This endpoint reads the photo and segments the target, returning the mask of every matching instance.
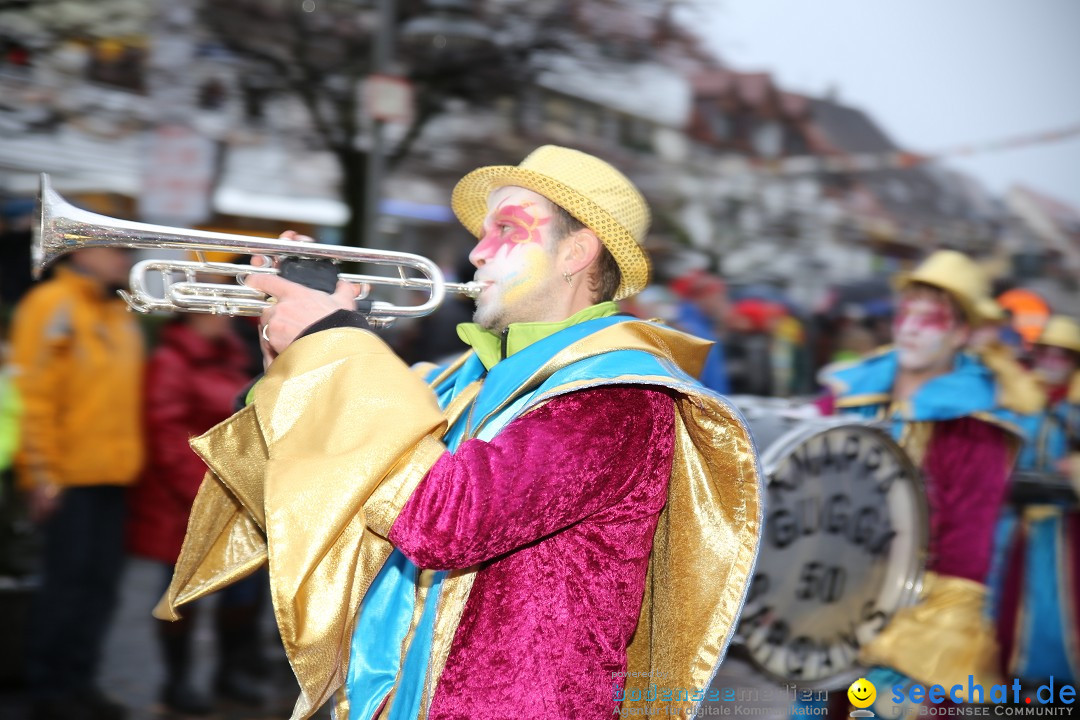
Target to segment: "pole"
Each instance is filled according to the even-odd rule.
[[[371,117],[371,142],[367,155],[364,210],[364,215],[359,246],[382,250],[382,242],[378,234],[379,209],[381,198],[381,187],[385,164],[384,149],[384,122],[377,118]],[[373,74],[383,74],[387,72],[393,48],[395,0],[377,0],[377,9],[378,21],[376,33],[372,43],[371,70]]]

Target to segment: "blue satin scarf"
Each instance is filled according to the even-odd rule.
[[[905,422],[951,420],[982,413],[1008,426],[1016,432],[1017,416],[997,407],[995,382],[991,371],[976,358],[967,354],[958,354],[953,372],[930,379],[916,391],[905,406],[894,410],[889,417],[893,439],[899,439]],[[827,384],[835,390],[838,400],[866,396],[867,403],[838,408],[838,412],[856,414],[868,419],[883,418],[889,410],[892,388],[899,368],[896,350],[890,350],[866,358],[833,371],[826,379]]]

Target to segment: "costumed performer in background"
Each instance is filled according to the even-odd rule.
[[[898,611],[883,631],[861,650],[859,662],[873,668],[866,676],[878,689],[910,684],[963,686],[966,701],[969,674],[986,688],[997,682],[998,652],[992,625],[984,615],[987,591],[984,584],[991,561],[995,525],[1004,498],[1020,432],[1001,419],[993,374],[972,355],[962,352],[973,328],[983,321],[976,305],[988,295],[988,283],[974,261],[955,251],[937,251],[913,272],[900,278],[898,305],[893,327],[895,345],[846,367],[834,368],[825,379],[832,392],[836,411],[891,421],[893,435],[922,471],[930,513],[929,553],[921,598],[915,606]],[[890,704],[891,693],[880,690],[873,712],[893,716],[899,708]]]
[[[1053,677],[1057,682],[1075,684],[1080,678],[1080,514],[1075,503],[1080,494],[1080,379],[1080,326],[1072,318],[1056,315],[1049,318],[1033,348],[1035,372],[1046,392],[1046,405],[1040,412],[1020,418],[1029,437],[1018,459],[1018,470],[1029,473],[1070,476],[1074,498],[1038,497],[1003,517],[998,539],[1002,550],[1000,578],[997,584],[996,614],[1004,673],[1036,684]]]

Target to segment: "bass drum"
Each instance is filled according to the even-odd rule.
[[[928,510],[920,474],[906,454],[880,425],[850,418],[810,416],[806,409],[786,400],[738,396],[730,399],[744,414],[757,442],[767,487],[766,520],[758,562],[735,640],[742,647],[735,651],[773,682],[803,688],[844,689],[861,674],[857,662],[858,650],[882,629],[896,610],[914,602],[920,592],[929,532]]]

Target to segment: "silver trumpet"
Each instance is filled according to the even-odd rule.
[[[47,173],[41,175],[38,199],[39,224],[34,228],[32,244],[32,269],[35,277],[62,255],[85,248],[102,247],[137,249],[178,249],[194,252],[199,261],[145,259],[131,267],[130,292],[119,293],[133,310],[144,313],[156,311],[258,316],[271,304],[264,293],[240,284],[241,277],[253,274],[278,274],[277,268],[204,261],[202,252],[221,251],[242,254],[358,262],[395,267],[397,277],[340,273],[337,278],[363,287],[360,297],[365,298],[373,285],[427,290],[427,299],[421,304],[402,306],[376,300],[370,302],[369,320],[382,327],[401,317],[421,317],[434,311],[450,292],[476,297],[482,288],[476,283],[447,283],[437,265],[425,257],[401,252],[252,237],[244,235],[185,229],[117,219],[76,208],[52,189]],[[161,273],[164,290],[160,296],[148,292],[146,278],[152,272]],[[237,278],[235,283],[216,283],[199,281],[200,274]],[[405,270],[415,270],[423,277],[409,277]]]

